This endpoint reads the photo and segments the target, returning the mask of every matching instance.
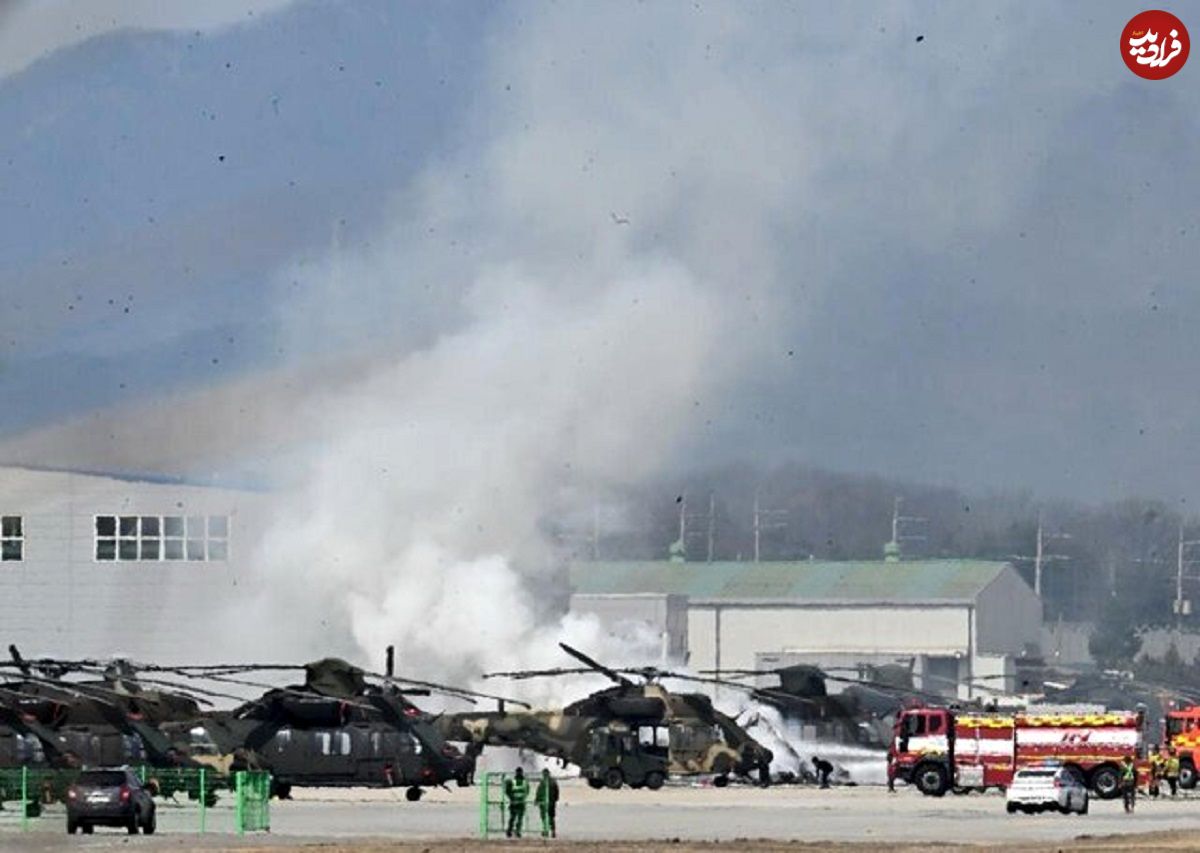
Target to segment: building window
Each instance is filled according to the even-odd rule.
[[[97,515],[95,519],[95,561],[224,561],[228,558],[229,538],[229,516],[127,516]]]
[[[6,515],[0,518],[0,561],[23,561],[23,547],[24,541],[22,516]]]

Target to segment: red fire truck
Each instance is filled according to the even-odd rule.
[[[1200,706],[1191,706],[1168,711],[1165,724],[1165,742],[1175,750],[1180,762],[1179,785],[1186,789],[1195,788],[1198,779],[1197,771],[1200,766]]]
[[[1041,761],[1054,760],[1072,769],[1101,799],[1119,796],[1120,764],[1128,754],[1142,760],[1145,754],[1143,712],[1095,711],[1008,714],[959,711],[941,707],[915,707],[903,709],[897,719],[888,758],[895,778],[914,784],[924,795],[941,796],[949,790],[967,790],[1009,785],[1016,768]]]

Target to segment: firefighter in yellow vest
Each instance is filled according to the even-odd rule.
[[[1170,789],[1171,797],[1177,796],[1177,790],[1180,773],[1180,760],[1174,747],[1169,747],[1165,761],[1164,776]]]
[[[1148,750],[1148,768],[1147,791],[1149,796],[1155,798],[1159,796],[1160,790],[1160,780],[1163,776],[1165,761],[1157,745],[1153,743]]]
[[[1121,788],[1123,796],[1124,809],[1126,813],[1132,813],[1135,809],[1137,793],[1137,773],[1132,755],[1127,755],[1121,768]]]

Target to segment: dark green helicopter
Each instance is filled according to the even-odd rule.
[[[448,783],[472,784],[477,751],[463,752],[443,738],[433,720],[407,697],[438,692],[473,704],[477,698],[504,699],[468,690],[393,676],[389,649],[388,674],[374,674],[334,658],[304,664],[226,664],[195,666],[168,666],[117,661],[24,660],[13,650],[14,679],[0,684],[0,766],[57,769],[128,765],[162,768],[208,769],[210,782],[220,786],[232,771],[261,768],[272,772],[274,793],[287,797],[292,786],[406,787],[409,801],[420,799],[423,787]],[[303,671],[304,683],[282,687],[251,680],[244,676],[257,671]],[[251,701],[212,688],[212,684],[263,688],[263,694]],[[210,710],[208,696],[240,702],[233,710]],[[77,680],[78,675],[102,677],[97,680]]]
[[[408,801],[419,800],[426,786],[443,786],[451,780],[461,786],[472,785],[478,749],[462,751],[445,739],[434,716],[417,707],[409,697],[438,693],[474,704],[477,698],[509,703],[504,697],[393,675],[391,648],[385,674],[370,673],[337,658],[328,658],[302,666],[279,664],[149,667],[187,678],[268,688],[262,695],[229,711],[210,712],[190,722],[166,725],[163,729],[177,740],[186,740],[188,755],[223,772],[252,768],[270,771],[275,794],[287,798],[293,786],[405,787]],[[304,683],[274,688],[243,677],[254,672],[303,670]]]

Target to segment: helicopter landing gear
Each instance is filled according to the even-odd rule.
[[[406,800],[410,802],[416,802],[420,800],[423,794],[423,789],[417,786],[411,786],[406,791]]]

